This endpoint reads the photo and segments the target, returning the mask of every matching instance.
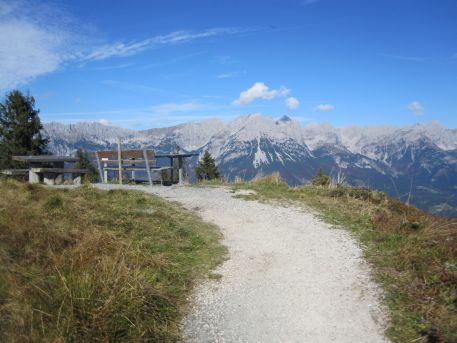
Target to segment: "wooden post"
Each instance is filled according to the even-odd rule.
[[[174,172],[173,168],[174,170],[173,161],[174,161],[173,157],[169,157],[170,161],[170,168],[171,166],[170,174],[171,182],[173,185],[174,181]]]
[[[101,165],[99,155],[98,157],[98,152],[95,152],[96,162],[97,160],[97,165],[99,172],[100,182],[105,183],[106,183],[106,180],[104,179],[103,170]]]
[[[118,172],[119,184],[122,185],[122,160],[121,143],[121,139],[119,136],[118,141]]]
[[[184,183],[183,180],[183,162],[182,157],[178,156],[178,164],[179,172],[178,170],[179,180],[179,185],[182,185]]]
[[[103,171],[104,183],[108,183],[108,170],[104,169],[108,167],[108,166],[107,162],[104,162],[103,165]],[[102,161],[104,161],[105,159],[102,158]],[[107,157],[106,160],[107,160],[109,160]]]
[[[153,186],[152,178],[151,176],[151,172],[150,168],[149,161],[147,154],[147,150],[145,149],[144,148],[143,153],[145,161],[146,168],[149,182],[151,187]]]

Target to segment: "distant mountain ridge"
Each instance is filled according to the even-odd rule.
[[[309,182],[321,166],[327,173],[335,175],[339,170],[347,176],[347,181],[353,185],[370,187],[381,190],[405,200],[409,198],[413,204],[437,214],[457,216],[457,130],[445,128],[436,122],[401,127],[391,126],[348,127],[338,128],[325,124],[315,124],[303,127],[296,121],[286,116],[278,120],[258,114],[239,117],[231,122],[225,123],[217,119],[211,119],[196,123],[187,123],[171,127],[137,131],[94,123],[61,124],[57,123],[45,124],[44,129],[50,140],[50,151],[60,154],[70,154],[80,147],[91,150],[115,148],[118,136],[122,138],[124,146],[133,148],[148,147],[163,153],[173,151],[177,144],[185,151],[202,152],[207,149],[215,157],[222,175],[232,180],[236,175],[248,180],[259,173],[278,171],[289,184],[295,185]],[[190,161],[189,170],[193,170],[196,159]]]

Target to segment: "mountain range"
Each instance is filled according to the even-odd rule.
[[[308,184],[320,167],[329,175],[343,174],[350,185],[374,188],[413,204],[432,213],[449,216],[457,216],[457,130],[442,127],[438,122],[400,127],[396,126],[378,126],[337,128],[327,124],[313,124],[305,126],[286,116],[276,119],[258,114],[239,117],[227,123],[214,118],[195,123],[186,123],[171,127],[138,131],[95,123],[85,122],[73,124],[49,123],[44,125],[45,134],[50,138],[49,149],[56,154],[73,154],[78,147],[90,151],[116,148],[118,137],[125,148],[153,148],[162,153],[175,151],[177,144],[182,151],[203,153],[206,149],[215,157],[221,174],[231,181],[237,176],[248,180],[260,173],[266,174],[277,170],[289,185]],[[197,158],[193,158],[186,165],[191,178]]]

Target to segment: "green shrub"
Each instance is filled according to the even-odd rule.
[[[324,174],[323,170],[324,169],[320,168],[319,169],[312,181],[312,184],[315,186],[327,187],[330,185],[331,181],[330,177]]]

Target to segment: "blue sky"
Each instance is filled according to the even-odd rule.
[[[278,117],[286,114],[306,124],[312,122],[326,122],[337,126],[385,124],[403,125],[436,120],[448,127],[457,128],[457,0],[250,0],[164,1],[120,1],[104,0],[52,1],[0,0],[0,93],[4,94],[14,88],[29,91],[36,99],[42,120],[69,123],[80,121],[96,121],[136,129],[166,126],[213,117],[229,120],[239,115],[258,113]]]

